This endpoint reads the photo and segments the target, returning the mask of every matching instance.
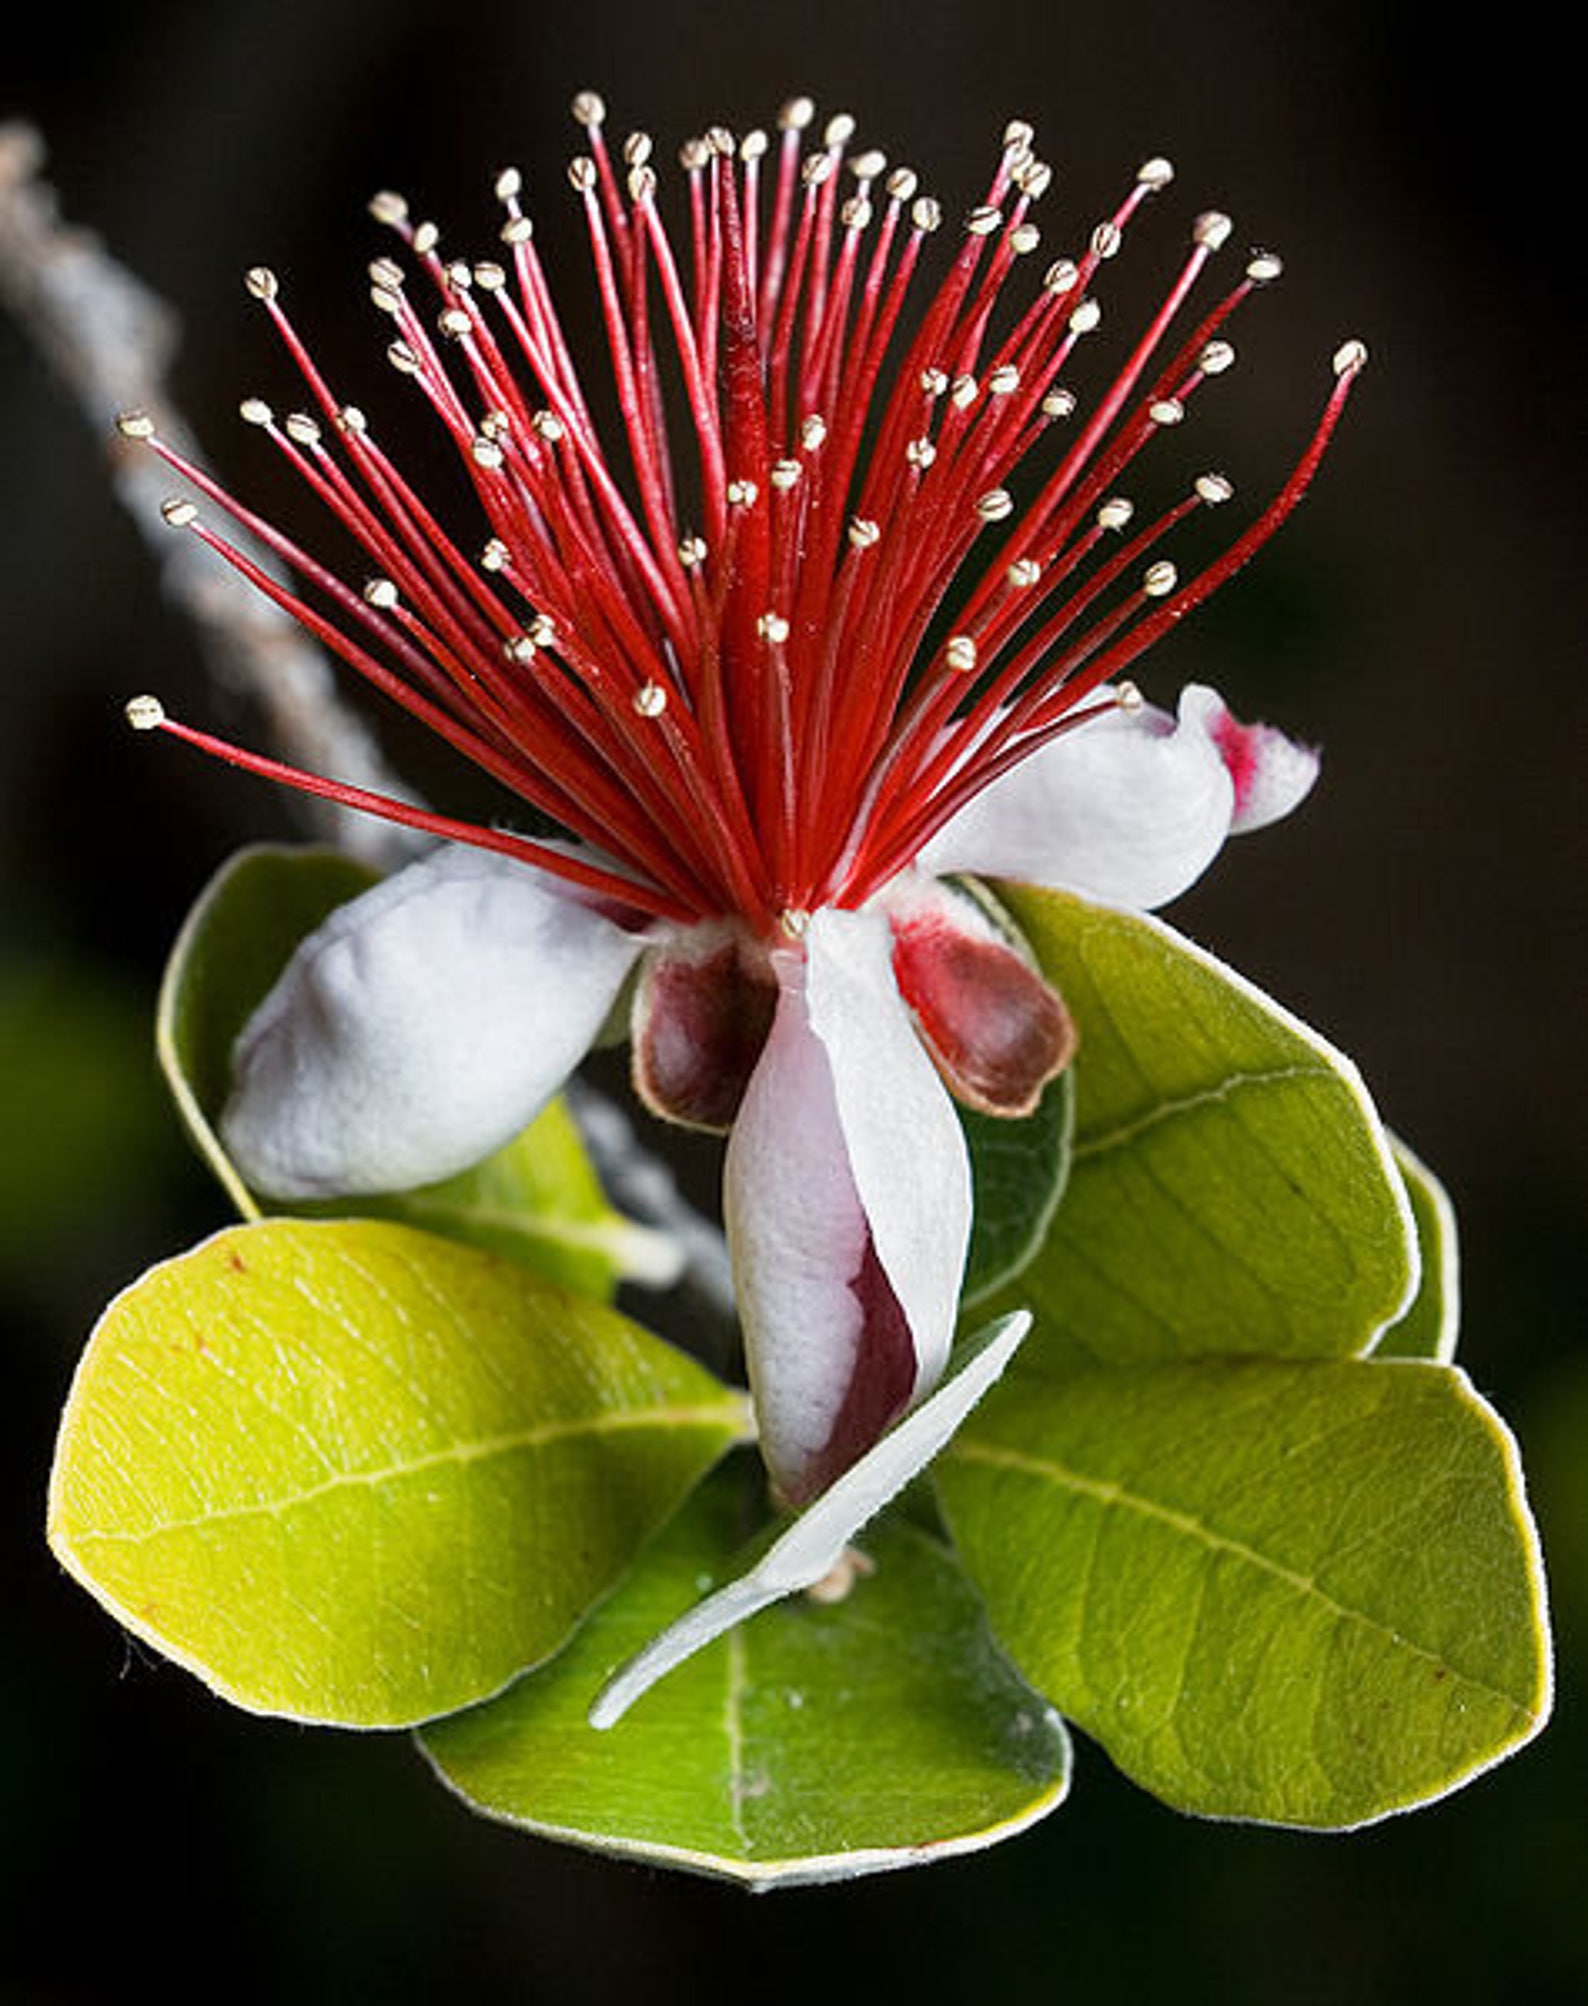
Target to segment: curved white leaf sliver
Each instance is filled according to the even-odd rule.
[[[695,1605],[618,1670],[593,1701],[588,1717],[592,1729],[611,1729],[646,1691],[691,1656],[764,1608],[815,1585],[837,1564],[854,1535],[940,1452],[975,1405],[1000,1376],[1031,1326],[1030,1314],[1021,1310],[1002,1318],[971,1339],[937,1391],[894,1426],[793,1522],[749,1571]]]

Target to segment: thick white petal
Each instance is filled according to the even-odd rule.
[[[725,1214],[764,1455],[775,1481],[789,1496],[807,1495],[856,1377],[866,1330],[863,1267],[873,1254],[902,1312],[914,1361],[901,1391],[910,1400],[930,1389],[947,1359],[970,1225],[969,1171],[960,1127],[929,1059],[918,1043],[891,973],[889,929],[881,914],[822,911],[812,920],[802,954],[779,955],[780,998],[772,1029],[732,1131],[725,1173]]]
[[[1201,875],[1229,834],[1235,807],[1235,786],[1214,737],[1208,699],[1222,711],[1213,693],[1191,685],[1181,695],[1178,718],[1152,707],[1112,711],[1062,736],[990,786],[937,835],[918,861],[935,874],[958,872],[1069,889],[1111,904],[1149,910],[1179,895]]]
[[[277,1196],[303,1198],[407,1188],[455,1174],[508,1141],[550,1099],[589,1047],[643,942],[575,900],[535,869],[484,851],[449,845],[342,908],[304,942],[239,1039],[234,1055],[235,1089],[222,1122],[222,1138],[248,1183]]]

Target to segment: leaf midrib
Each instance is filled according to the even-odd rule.
[[[1408,1651],[1476,1692],[1506,1705],[1528,1721],[1537,1718],[1536,1709],[1523,1699],[1452,1663],[1444,1654],[1421,1645],[1378,1617],[1341,1601],[1321,1586],[1316,1577],[1300,1573],[1243,1541],[1215,1530],[1201,1519],[1131,1491],[1116,1480],[1090,1478],[1051,1458],[962,1437],[949,1450],[949,1456],[1049,1482],[1094,1501],[1105,1509],[1122,1508],[1159,1523],[1213,1551],[1225,1553],[1278,1580],[1304,1598],[1314,1600],[1334,1616],[1362,1626],[1397,1649]]]
[[[320,1483],[270,1499],[177,1519],[166,1519],[139,1531],[108,1531],[87,1527],[70,1535],[75,1544],[137,1546],[176,1534],[259,1517],[281,1517],[344,1489],[375,1489],[385,1484],[403,1482],[434,1469],[463,1466],[540,1449],[559,1441],[655,1427],[670,1428],[701,1427],[745,1430],[732,1402],[648,1407],[542,1422],[527,1428],[453,1444],[407,1460],[363,1470],[338,1472]]]

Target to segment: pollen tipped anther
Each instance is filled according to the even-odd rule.
[[[146,694],[134,697],[125,704],[124,713],[128,723],[134,730],[147,731],[157,729],[164,723],[166,714],[160,699]]]
[[[1279,259],[1253,251],[1243,281],[1199,315],[1203,336],[1168,336],[1208,257],[1232,232],[1221,211],[1199,216],[1169,292],[1097,398],[1077,404],[1073,347],[1102,322],[1092,278],[1174,170],[1153,156],[1072,260],[1016,266],[1042,240],[1028,206],[1052,178],[1025,120],[1010,121],[991,185],[950,251],[951,273],[912,322],[908,293],[943,210],[877,149],[855,150],[847,113],[816,128],[809,98],[790,99],[772,136],[711,128],[683,147],[682,233],[654,200],[658,156],[647,133],[602,137],[606,106],[587,91],[572,103],[583,151],[567,169],[589,237],[611,373],[587,400],[511,167],[495,177],[500,260],[454,261],[393,192],[369,204],[399,240],[367,267],[391,365],[414,380],[471,480],[489,541],[457,542],[350,407],[338,403],[261,265],[246,274],[305,384],[302,412],[245,399],[242,420],[261,427],[364,552],[363,571],[342,579],[162,443],[157,451],[196,494],[165,503],[165,521],[196,533],[369,677],[568,834],[565,846],[378,803],[371,811],[512,855],[680,927],[727,920],[764,949],[802,940],[809,909],[861,909],[1000,775],[1080,722],[1142,701],[1120,677],[1171,620],[1212,592],[1291,511],[1315,469],[1350,387],[1336,385],[1307,456],[1255,526],[1185,582],[1154,556],[1186,514],[1230,497],[1223,475],[1200,474],[1142,528],[1119,487],[1154,429],[1181,421],[1199,384],[1233,362],[1223,329],[1244,293],[1278,275]],[[209,526],[213,502],[300,574],[283,584]],[[215,746],[140,698],[128,718]],[[361,808],[376,797],[301,774],[294,783]],[[694,495],[711,544],[679,520],[679,495]],[[1342,380],[1361,368],[1366,350],[1349,341],[1333,357]],[[134,411],[116,421],[124,438],[151,439],[153,421]],[[225,747],[223,755],[280,778],[280,765]],[[1078,414],[1062,445],[1045,427]]]
[[[1354,338],[1345,342],[1335,353],[1332,366],[1337,377],[1357,374],[1365,365],[1369,355],[1366,346],[1361,340]]]
[[[1210,251],[1218,251],[1226,243],[1233,229],[1232,219],[1224,212],[1206,211],[1199,215],[1193,224],[1192,237],[1195,244]]]
[[[1279,255],[1265,250],[1253,250],[1244,272],[1247,278],[1254,285],[1264,285],[1275,282],[1283,273],[1283,262]]]
[[[1134,682],[1124,679],[1114,687],[1114,695],[1116,706],[1127,713],[1139,712],[1144,706],[1145,701],[1142,692]]]
[[[183,497],[169,497],[160,503],[160,512],[167,525],[173,528],[182,528],[190,525],[197,519],[199,511],[195,503],[190,499]]]

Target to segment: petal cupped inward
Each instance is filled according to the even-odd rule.
[[[402,1190],[454,1175],[502,1147],[544,1107],[588,1050],[643,943],[526,865],[471,848],[447,846],[340,909],[303,943],[240,1037],[234,1056],[236,1086],[222,1120],[223,1140],[248,1183],[281,1198]]]
[[[917,879],[889,895],[894,974],[919,1031],[951,1092],[963,1104],[993,1115],[1016,1119],[1033,1113],[1045,1085],[1068,1065],[1077,1047],[1076,1029],[1061,999],[1015,942],[1002,934],[976,900],[943,884]]]
[[[776,956],[780,990],[774,1024],[734,1125],[726,1165],[725,1208],[763,1454],[779,1493],[795,1504],[814,1495],[866,1450],[893,1418],[934,1386],[947,1360],[969,1233],[971,1184],[964,1143],[954,1111],[911,1025],[891,971],[891,931],[881,913],[826,910],[814,915],[801,952]]]

